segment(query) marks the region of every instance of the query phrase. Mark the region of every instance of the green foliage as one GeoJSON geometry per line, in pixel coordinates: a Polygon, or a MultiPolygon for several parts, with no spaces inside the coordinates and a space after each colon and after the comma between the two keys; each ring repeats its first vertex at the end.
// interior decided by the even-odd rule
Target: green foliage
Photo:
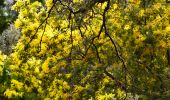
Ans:
{"type": "MultiPolygon", "coordinates": [[[[109,0],[105,0],[102,2],[89,2],[87,3],[83,0],[74,0],[71,2],[67,0],[58,1],[60,0],[48,0],[43,4],[37,0],[33,3],[32,0],[18,0],[12,8],[20,13],[15,23],[16,28],[21,28],[21,37],[14,49],[14,52],[5,59],[0,59],[1,63],[0,68],[1,75],[0,78],[4,80],[0,82],[2,86],[1,93],[5,98],[14,99],[42,99],[46,100],[57,99],[55,100],[62,99],[66,100],[71,99],[75,100],[84,99],[111,100],[109,99],[117,98],[121,100],[125,99],[138,98],[146,100],[151,100],[160,99],[165,100],[169,98],[169,68],[168,61],[166,56],[167,50],[170,46],[170,20],[169,5],[164,3],[166,1],[160,0],[153,0],[149,1],[139,0],[129,0],[126,2],[119,0],[115,1],[109,0]]],[[[3,54],[0,57],[3,58],[3,54]]]]}
{"type": "Polygon", "coordinates": [[[6,16],[2,15],[4,13],[2,12],[4,11],[0,10],[0,16],[1,14],[0,19],[0,32],[1,32],[5,29],[6,29],[8,25],[6,16]]]}
{"type": "Polygon", "coordinates": [[[0,49],[4,55],[5,54],[8,55],[12,53],[12,47],[13,49],[19,39],[20,36],[19,31],[19,30],[14,27],[15,26],[11,24],[6,30],[4,30],[0,37],[0,49]]]}
{"type": "Polygon", "coordinates": [[[8,28],[9,24],[13,22],[16,18],[16,13],[10,9],[11,5],[12,4],[10,4],[5,0],[1,0],[0,3],[0,36],[4,30],[8,28]]]}

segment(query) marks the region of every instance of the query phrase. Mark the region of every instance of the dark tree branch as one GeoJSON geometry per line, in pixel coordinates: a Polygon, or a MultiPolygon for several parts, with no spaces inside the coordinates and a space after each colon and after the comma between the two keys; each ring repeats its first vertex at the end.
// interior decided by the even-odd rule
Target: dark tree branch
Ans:
{"type": "Polygon", "coordinates": [[[114,41],[111,36],[107,29],[106,22],[106,14],[109,9],[110,5],[110,0],[108,0],[107,3],[107,5],[105,9],[104,8],[103,17],[103,25],[105,32],[106,35],[108,36],[115,48],[116,54],[118,58],[119,58],[123,65],[124,73],[125,86],[126,98],[125,96],[124,100],[127,98],[127,70],[124,59],[121,57],[115,42],[114,41]]]}
{"type": "Polygon", "coordinates": [[[112,75],[106,70],[106,67],[104,70],[104,73],[108,76],[113,80],[115,81],[115,85],[125,91],[126,91],[126,86],[119,81],[112,75]]]}
{"type": "Polygon", "coordinates": [[[24,49],[25,50],[27,50],[29,45],[35,37],[38,32],[38,31],[40,28],[48,19],[49,18],[53,8],[55,7],[55,5],[56,1],[52,6],[48,12],[48,15],[47,16],[42,22],[36,30],[34,34],[33,33],[33,37],[32,35],[30,40],[26,45],[24,49]]]}
{"type": "Polygon", "coordinates": [[[47,21],[47,19],[44,27],[43,32],[40,39],[40,43],[38,52],[42,51],[41,50],[42,39],[44,35],[46,29],[47,21]]]}
{"type": "Polygon", "coordinates": [[[97,46],[93,43],[92,43],[95,48],[97,57],[99,61],[99,63],[102,63],[99,53],[97,46]]]}

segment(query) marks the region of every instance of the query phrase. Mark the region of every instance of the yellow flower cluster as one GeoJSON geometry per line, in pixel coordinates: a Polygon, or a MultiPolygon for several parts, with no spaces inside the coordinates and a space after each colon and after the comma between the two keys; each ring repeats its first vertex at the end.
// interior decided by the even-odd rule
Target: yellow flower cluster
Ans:
{"type": "Polygon", "coordinates": [[[12,79],[11,82],[11,87],[14,88],[14,87],[18,89],[18,90],[22,90],[23,88],[23,83],[18,81],[19,80],[16,80],[12,79]]]}
{"type": "Polygon", "coordinates": [[[0,77],[2,75],[3,71],[3,65],[5,60],[7,56],[2,54],[1,50],[0,53],[0,77]]]}
{"type": "MultiPolygon", "coordinates": [[[[114,3],[111,2],[111,7],[106,14],[106,25],[108,33],[103,29],[100,35],[98,37],[101,26],[103,23],[103,16],[101,13],[106,6],[107,2],[102,5],[95,5],[93,11],[87,12],[87,16],[82,14],[78,16],[73,14],[71,17],[75,17],[75,19],[73,18],[70,24],[67,15],[69,11],[58,2],[57,1],[56,7],[57,9],[52,10],[46,21],[44,21],[48,14],[53,4],[53,0],[46,0],[45,6],[38,2],[30,2],[30,0],[17,0],[17,3],[12,7],[20,12],[18,18],[15,22],[15,26],[22,29],[21,33],[21,37],[13,52],[9,57],[8,62],[5,62],[6,56],[5,56],[0,53],[0,76],[3,74],[4,63],[5,63],[5,67],[10,69],[10,75],[8,75],[7,80],[9,79],[10,86],[5,89],[4,95],[9,98],[26,95],[32,96],[47,100],[55,99],[53,100],[63,99],[68,100],[69,96],[76,100],[77,99],[90,98],[95,94],[97,99],[102,100],[111,100],[115,95],[115,91],[106,85],[114,86],[114,81],[108,77],[103,73],[103,68],[108,68],[110,73],[115,75],[123,83],[124,78],[120,76],[122,65],[117,56],[117,52],[125,60],[125,66],[129,64],[128,68],[129,74],[128,72],[129,77],[131,74],[135,76],[135,71],[130,67],[136,66],[136,62],[133,60],[139,60],[142,62],[150,61],[150,54],[152,53],[159,58],[165,63],[165,50],[170,47],[169,36],[170,28],[168,16],[169,16],[167,9],[163,9],[166,13],[155,14],[154,10],[159,12],[161,7],[160,3],[153,6],[153,12],[151,8],[143,8],[139,9],[141,0],[129,0],[129,4],[124,8],[116,2],[114,3]],[[83,15],[82,25],[79,30],[76,24],[79,24],[79,17],[83,15]],[[152,52],[151,45],[154,45],[155,52],[152,52]],[[163,48],[160,55],[159,47],[163,48]],[[146,16],[148,16],[146,19],[147,23],[144,22],[146,16]],[[72,27],[67,27],[72,23],[72,27]],[[118,51],[115,50],[115,44],[116,46],[118,51]],[[113,41],[110,41],[112,37],[113,41]],[[153,38],[156,41],[152,41],[153,38]]],[[[125,97],[125,93],[118,88],[117,93],[119,97],[125,97]]],[[[72,5],[70,6],[75,6],[75,10],[80,6],[72,5]]],[[[155,66],[159,66],[159,63],[155,63],[155,66]]],[[[141,84],[145,83],[144,79],[141,84]]],[[[154,60],[156,62],[156,56],[154,60]]],[[[79,2],[78,0],[73,1],[79,2]]],[[[128,81],[130,83],[129,78],[128,81]]]]}
{"type": "Polygon", "coordinates": [[[13,96],[17,96],[15,97],[20,96],[21,98],[22,94],[23,93],[18,93],[14,90],[7,89],[4,93],[4,95],[8,97],[9,99],[13,97],[13,96]]]}

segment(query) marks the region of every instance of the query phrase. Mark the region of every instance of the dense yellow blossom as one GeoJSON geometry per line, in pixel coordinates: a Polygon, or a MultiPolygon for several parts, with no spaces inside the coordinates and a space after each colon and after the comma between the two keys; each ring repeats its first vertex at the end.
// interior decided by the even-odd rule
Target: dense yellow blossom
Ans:
{"type": "Polygon", "coordinates": [[[47,58],[42,65],[42,71],[45,73],[49,73],[50,69],[49,68],[49,64],[50,58],[47,58]]]}
{"type": "MultiPolygon", "coordinates": [[[[13,8],[15,10],[19,12],[18,17],[15,22],[15,27],[21,29],[21,37],[14,49],[12,54],[7,57],[0,52],[0,78],[4,80],[0,85],[3,85],[3,91],[4,96],[13,99],[13,97],[20,97],[24,99],[34,99],[57,100],[61,99],[66,100],[71,99],[75,100],[84,99],[111,100],[115,97],[119,99],[124,99],[126,95],[124,87],[127,80],[127,90],[131,92],[145,94],[149,95],[149,96],[155,92],[159,94],[162,82],[167,84],[165,77],[169,75],[164,75],[164,70],[167,69],[168,63],[166,56],[167,51],[170,47],[169,34],[170,30],[169,19],[169,6],[161,4],[163,2],[158,0],[150,5],[143,5],[143,0],[128,0],[127,4],[121,0],[121,4],[117,1],[110,1],[109,10],[104,14],[108,1],[102,4],[100,2],[93,5],[92,9],[88,8],[84,9],[88,11],[81,13],[73,14],[73,12],[79,11],[80,8],[85,6],[84,0],[74,0],[75,2],[69,4],[69,3],[63,0],[56,0],[55,6],[53,6],[55,0],[45,0],[44,2],[40,2],[32,0],[17,0],[13,8]],[[159,80],[159,74],[156,73],[160,73],[162,80],[159,80]],[[150,78],[153,81],[149,81],[150,78]]],[[[168,90],[168,86],[164,86],[164,90],[168,90]]],[[[161,92],[164,97],[166,93],[161,92]]]]}
{"type": "Polygon", "coordinates": [[[14,80],[11,80],[12,85],[11,83],[12,87],[16,87],[19,91],[20,90],[23,88],[23,83],[13,79],[14,80]]]}
{"type": "Polygon", "coordinates": [[[8,97],[9,99],[13,97],[14,96],[22,96],[22,93],[18,93],[14,90],[7,89],[4,93],[4,95],[8,97]]]}

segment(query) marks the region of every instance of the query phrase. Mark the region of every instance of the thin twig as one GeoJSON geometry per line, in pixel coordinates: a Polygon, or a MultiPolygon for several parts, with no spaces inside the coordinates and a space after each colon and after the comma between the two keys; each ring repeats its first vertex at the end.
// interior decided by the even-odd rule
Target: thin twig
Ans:
{"type": "Polygon", "coordinates": [[[42,51],[41,50],[42,39],[44,35],[46,29],[47,21],[47,19],[44,27],[43,32],[40,39],[40,43],[38,52],[42,51]]]}
{"type": "Polygon", "coordinates": [[[125,87],[126,96],[125,96],[124,100],[127,98],[127,76],[126,78],[127,74],[127,70],[124,59],[121,57],[115,42],[114,41],[111,36],[107,29],[106,22],[106,13],[109,9],[110,5],[110,0],[108,0],[107,5],[104,10],[103,15],[103,25],[105,32],[105,33],[109,38],[114,46],[116,53],[117,57],[119,58],[123,65],[124,73],[125,87]]]}
{"type": "Polygon", "coordinates": [[[50,15],[52,11],[53,7],[55,7],[55,3],[54,3],[48,12],[48,15],[47,16],[42,22],[36,30],[34,34],[33,33],[33,37],[32,35],[30,40],[26,45],[24,49],[25,50],[27,50],[28,46],[32,41],[35,37],[38,32],[38,31],[40,28],[44,23],[45,22],[47,21],[50,16],[50,15]]]}

